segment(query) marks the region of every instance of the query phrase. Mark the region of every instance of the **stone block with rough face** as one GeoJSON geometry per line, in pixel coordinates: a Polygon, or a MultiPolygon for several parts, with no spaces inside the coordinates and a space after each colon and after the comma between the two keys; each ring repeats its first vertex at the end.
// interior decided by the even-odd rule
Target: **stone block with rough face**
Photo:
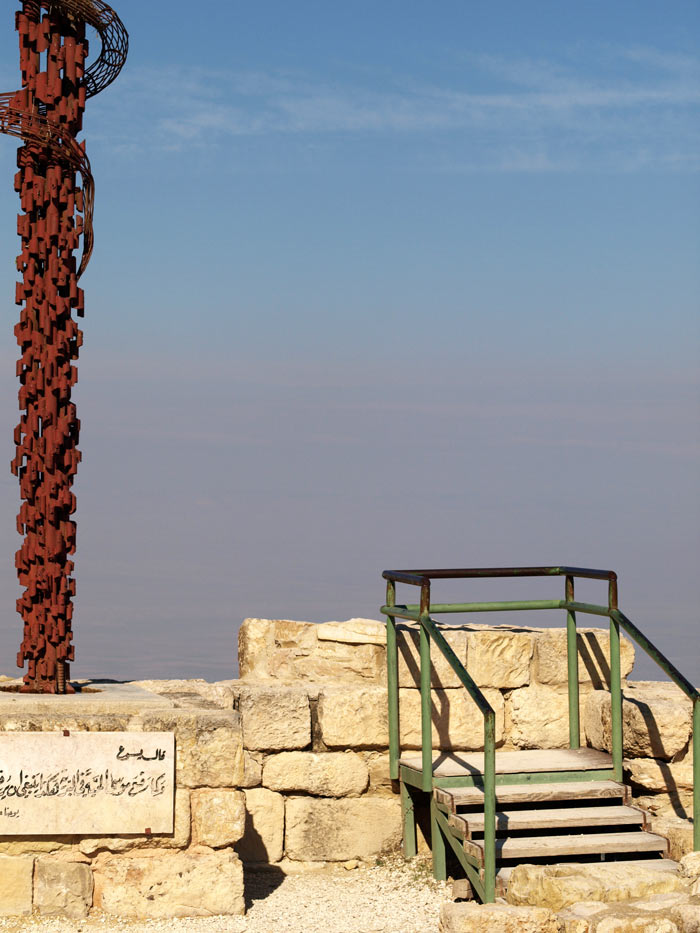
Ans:
{"type": "Polygon", "coordinates": [[[649,792],[676,795],[692,791],[693,781],[692,752],[682,760],[675,763],[654,758],[636,758],[624,760],[624,768],[626,775],[633,785],[640,787],[649,792]]]}
{"type": "Polygon", "coordinates": [[[93,886],[93,875],[89,865],[82,863],[56,859],[40,858],[36,862],[34,878],[34,907],[41,915],[62,915],[76,919],[85,918],[92,904],[93,886]]]}
{"type": "Polygon", "coordinates": [[[398,799],[364,797],[360,798],[324,799],[309,797],[291,797],[286,800],[285,852],[289,859],[307,861],[343,861],[359,858],[369,858],[396,847],[401,839],[401,813],[398,799]]]}
{"type": "Polygon", "coordinates": [[[688,819],[663,815],[651,819],[651,831],[663,836],[668,840],[669,845],[668,858],[679,861],[685,856],[690,854],[693,850],[693,823],[688,819]]]}
{"type": "MultiPolygon", "coordinates": [[[[622,717],[624,755],[629,758],[655,758],[669,760],[685,750],[690,737],[692,714],[691,702],[680,689],[670,682],[635,682],[627,685],[623,692],[622,717]]],[[[592,747],[610,751],[612,746],[610,694],[606,691],[595,691],[588,696],[585,706],[585,725],[588,742],[592,747]]]]}
{"type": "Polygon", "coordinates": [[[380,752],[369,752],[360,752],[364,760],[368,769],[369,777],[369,785],[368,792],[375,795],[382,795],[391,796],[395,793],[393,783],[390,777],[390,759],[388,754],[380,752]]]}
{"type": "Polygon", "coordinates": [[[269,679],[268,658],[273,648],[274,620],[247,618],[241,624],[238,634],[238,659],[240,676],[241,680],[262,680],[269,679]]]}
{"type": "Polygon", "coordinates": [[[595,901],[607,903],[615,903],[684,889],[684,881],[674,872],[661,871],[647,867],[641,862],[633,864],[610,862],[605,864],[516,865],[510,877],[506,896],[509,903],[518,906],[542,906],[557,911],[583,901],[595,901]]]}
{"type": "Polygon", "coordinates": [[[679,873],[683,877],[688,878],[694,881],[700,877],[700,853],[695,851],[682,857],[680,861],[679,873]]]}
{"type": "Polygon", "coordinates": [[[28,915],[32,912],[33,891],[32,886],[34,866],[34,859],[30,857],[17,857],[0,855],[0,916],[28,915]]]}
{"type": "Polygon", "coordinates": [[[554,687],[533,683],[526,687],[514,690],[508,700],[507,717],[509,721],[508,734],[509,741],[518,748],[564,748],[569,746],[569,721],[568,690],[563,687],[554,687]]]}
{"type": "Polygon", "coordinates": [[[245,798],[242,791],[224,788],[201,788],[193,791],[191,799],[193,844],[219,848],[233,845],[241,839],[244,833],[246,818],[245,798]]]}
{"type": "Polygon", "coordinates": [[[691,903],[679,904],[670,909],[670,919],[675,922],[679,930],[683,933],[699,933],[700,929],[700,904],[696,901],[691,903]]]}
{"type": "MultiPolygon", "coordinates": [[[[484,722],[482,714],[466,690],[431,690],[432,743],[434,748],[445,749],[476,750],[483,749],[484,739],[484,722]]],[[[399,692],[400,710],[400,739],[402,748],[416,749],[421,747],[421,703],[419,690],[401,688],[399,692]]],[[[496,728],[496,743],[502,742],[504,735],[504,700],[501,692],[492,688],[483,688],[482,693],[495,712],[496,728]]]]}
{"type": "Polygon", "coordinates": [[[678,926],[668,917],[656,916],[636,916],[627,912],[621,913],[615,912],[609,915],[601,917],[595,924],[595,933],[681,933],[678,926]]]}
{"type": "Polygon", "coordinates": [[[354,751],[332,753],[285,752],[269,756],[265,761],[262,780],[263,785],[271,790],[289,793],[305,792],[315,796],[330,797],[356,796],[364,792],[368,783],[368,769],[362,758],[354,751]]]}
{"type": "Polygon", "coordinates": [[[346,687],[324,687],[318,700],[318,719],[323,741],[328,748],[386,748],[388,744],[387,688],[375,686],[360,687],[348,686],[346,687]]]}
{"type": "Polygon", "coordinates": [[[171,679],[169,680],[147,680],[131,682],[132,686],[137,686],[170,700],[177,707],[211,709],[233,709],[233,694],[231,681],[225,681],[210,683],[202,679],[171,679]]]}
{"type": "Polygon", "coordinates": [[[515,907],[503,904],[480,904],[470,902],[466,903],[448,903],[441,906],[439,933],[506,933],[558,933],[559,927],[556,915],[550,910],[537,907],[515,907]]]}
{"type": "Polygon", "coordinates": [[[243,742],[238,712],[231,710],[172,709],[145,712],[129,722],[129,731],[153,731],[174,732],[176,744],[176,785],[183,787],[206,787],[237,786],[243,778],[243,742]]]}
{"type": "Polygon", "coordinates": [[[274,751],[303,749],[309,746],[311,741],[311,714],[308,694],[306,690],[287,686],[245,685],[238,688],[238,707],[240,712],[245,746],[248,750],[274,751]]]}
{"type": "Polygon", "coordinates": [[[242,681],[273,681],[292,684],[301,682],[380,683],[385,681],[386,656],[384,625],[376,620],[354,619],[343,622],[312,623],[284,620],[245,619],[239,631],[239,664],[242,681]]]}
{"type": "Polygon", "coordinates": [[[235,847],[244,862],[267,863],[277,863],[282,859],[283,853],[285,818],[285,807],[283,795],[262,787],[245,790],[246,816],[244,834],[235,847]]]}
{"type": "Polygon", "coordinates": [[[192,848],[186,852],[161,852],[157,857],[131,854],[101,856],[98,860],[95,876],[95,905],[108,913],[127,919],[186,917],[201,917],[215,915],[240,915],[244,913],[243,881],[242,863],[231,850],[217,850],[192,848]]]}
{"type": "MultiPolygon", "coordinates": [[[[411,688],[419,686],[420,678],[419,629],[417,625],[404,623],[397,625],[398,677],[400,687],[411,688]]],[[[444,656],[437,647],[431,645],[431,685],[435,688],[461,688],[461,682],[444,656]]],[[[462,664],[466,667],[467,661],[467,635],[463,627],[438,624],[440,630],[462,664]]]]}
{"type": "Polygon", "coordinates": [[[591,933],[595,919],[607,911],[607,904],[597,901],[581,901],[557,913],[560,925],[560,933],[591,933]]]}
{"type": "Polygon", "coordinates": [[[76,836],[59,836],[48,838],[44,836],[22,837],[15,838],[6,836],[0,842],[0,855],[15,856],[38,855],[61,851],[69,852],[74,849],[80,838],[76,836]]]}
{"type": "Polygon", "coordinates": [[[244,749],[244,774],[243,779],[240,785],[243,788],[248,788],[260,786],[262,778],[262,763],[261,765],[262,752],[253,753],[244,749]]]}
{"type": "MultiPolygon", "coordinates": [[[[578,627],[577,632],[578,664],[579,682],[591,685],[596,689],[607,688],[609,684],[609,667],[610,651],[609,632],[602,629],[578,627]]],[[[567,641],[566,628],[543,630],[537,633],[533,661],[533,676],[538,682],[551,685],[564,685],[568,683],[567,641]]],[[[621,635],[620,654],[621,674],[623,678],[630,674],[634,664],[635,652],[632,643],[621,635]]]]}
{"type": "Polygon", "coordinates": [[[534,635],[529,632],[517,632],[510,628],[498,629],[488,629],[484,628],[468,632],[467,656],[468,664],[468,671],[479,687],[492,687],[500,689],[510,689],[528,685],[530,680],[530,664],[533,653],[534,635]]]}

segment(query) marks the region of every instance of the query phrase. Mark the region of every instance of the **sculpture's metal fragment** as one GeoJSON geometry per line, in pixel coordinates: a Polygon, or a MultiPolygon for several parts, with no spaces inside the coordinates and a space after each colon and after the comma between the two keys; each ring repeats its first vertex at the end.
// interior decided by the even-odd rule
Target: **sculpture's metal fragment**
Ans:
{"type": "Polygon", "coordinates": [[[76,361],[83,336],[72,316],[84,314],[84,296],[77,283],[89,260],[92,249],[93,180],[83,143],[78,142],[86,99],[98,93],[116,78],[124,63],[128,47],[127,33],[115,12],[100,0],[22,0],[22,8],[16,15],[23,87],[14,93],[0,95],[0,131],[22,139],[14,185],[22,200],[17,229],[23,246],[16,263],[23,280],[17,284],[15,301],[22,308],[15,333],[22,354],[18,362],[20,422],[15,431],[16,454],[11,471],[19,477],[22,504],[16,521],[24,540],[14,559],[23,593],[16,606],[24,621],[24,635],[17,660],[19,668],[27,664],[23,690],[56,693],[69,691],[69,661],[73,660],[72,631],[73,563],[68,557],[75,552],[76,526],[71,517],[77,505],[71,487],[81,457],[77,447],[80,425],[70,392],[77,379],[76,361]],[[86,24],[96,29],[102,42],[101,53],[94,63],[87,67],[86,24]],[[83,246],[79,265],[75,255],[82,234],[83,246]]]}

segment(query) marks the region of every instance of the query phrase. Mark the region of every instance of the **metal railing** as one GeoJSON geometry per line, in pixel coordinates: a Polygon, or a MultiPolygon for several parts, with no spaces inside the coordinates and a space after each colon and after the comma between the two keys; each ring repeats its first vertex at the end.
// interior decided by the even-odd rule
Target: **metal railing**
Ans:
{"type": "MultiPolygon", "coordinates": [[[[484,760],[483,781],[485,822],[483,887],[485,900],[493,900],[495,893],[495,712],[432,619],[433,614],[560,609],[567,613],[567,666],[570,748],[580,748],[580,717],[576,613],[606,616],[610,621],[610,650],[611,736],[613,771],[616,781],[623,779],[622,691],[620,657],[620,628],[643,649],[692,702],[692,736],[700,732],[700,693],[629,619],[618,608],[617,575],[612,571],[562,566],[423,570],[385,570],[382,575],[387,582],[386,603],[380,610],[387,617],[387,668],[390,774],[392,779],[398,779],[400,755],[397,618],[419,623],[419,678],[421,701],[421,789],[429,793],[433,787],[430,641],[435,644],[482,713],[484,722],[484,760]],[[431,582],[435,580],[489,578],[547,577],[565,576],[565,598],[561,600],[530,600],[459,603],[431,603],[431,582]],[[607,606],[575,601],[574,578],[596,579],[608,582],[607,606]],[[396,583],[420,587],[420,603],[401,605],[396,602],[396,583]]],[[[700,820],[694,817],[700,810],[700,787],[697,780],[700,769],[700,742],[693,742],[693,846],[700,850],[700,820]]]]}

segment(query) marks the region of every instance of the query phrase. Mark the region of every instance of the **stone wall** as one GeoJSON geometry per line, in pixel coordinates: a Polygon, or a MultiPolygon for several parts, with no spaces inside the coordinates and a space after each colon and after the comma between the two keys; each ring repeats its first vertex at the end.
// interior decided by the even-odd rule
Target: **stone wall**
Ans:
{"type": "MultiPolygon", "coordinates": [[[[245,752],[246,833],[237,848],[244,861],[276,863],[287,871],[300,864],[373,857],[400,841],[400,803],[389,778],[385,624],[367,618],[317,624],[284,620],[246,619],[239,632],[240,680],[232,684],[235,706],[240,715],[245,752]]],[[[495,710],[498,747],[511,749],[568,746],[568,703],[565,629],[472,625],[441,625],[445,636],[495,710]]],[[[433,742],[435,749],[477,750],[483,747],[483,719],[441,654],[433,650],[433,742]]],[[[416,686],[418,671],[418,630],[411,623],[398,626],[401,746],[405,750],[420,748],[420,693],[416,686]]],[[[601,629],[579,630],[579,667],[582,719],[587,697],[607,684],[609,635],[601,629]]],[[[630,642],[622,640],[622,672],[626,678],[634,665],[634,652],[630,642]]]]}
{"type": "Polygon", "coordinates": [[[40,913],[85,917],[92,906],[126,918],[244,913],[242,865],[234,848],[245,829],[245,799],[242,790],[244,763],[240,717],[233,707],[233,692],[229,686],[200,683],[195,690],[190,687],[162,696],[139,685],[94,684],[98,692],[56,697],[0,692],[0,732],[53,732],[62,730],[96,732],[174,732],[176,747],[175,812],[174,833],[119,836],[0,836],[0,915],[40,913]]]}
{"type": "MultiPolygon", "coordinates": [[[[176,738],[175,828],[173,834],[133,836],[0,837],[0,914],[39,912],[84,916],[92,906],[129,918],[238,913],[243,911],[242,862],[288,872],[332,862],[370,860],[400,844],[400,801],[389,779],[385,629],[380,621],[358,619],[318,624],[280,620],[246,619],[239,632],[240,679],[211,684],[201,680],[144,681],[125,685],[96,685],[104,692],[59,698],[0,693],[0,731],[174,731],[176,738]]],[[[498,744],[503,750],[568,746],[566,630],[507,626],[444,625],[443,633],[496,711],[498,744]]],[[[691,787],[690,707],[671,685],[624,682],[625,766],[639,796],[672,840],[673,856],[689,849],[688,807],[691,787]]],[[[483,746],[483,727],[480,715],[442,656],[433,651],[433,739],[435,749],[476,750],[483,746]]],[[[600,629],[579,630],[579,666],[582,738],[592,747],[609,748],[608,633],[600,629]]],[[[418,631],[407,623],[399,627],[400,736],[403,750],[420,748],[420,699],[417,687],[418,631]]],[[[629,676],[634,662],[633,647],[622,639],[622,676],[629,676]]]]}
{"type": "MultiPolygon", "coordinates": [[[[627,684],[623,692],[623,747],[625,776],[631,784],[636,801],[652,815],[651,828],[669,838],[671,858],[678,859],[692,851],[692,792],[693,788],[692,745],[692,703],[672,682],[636,682],[627,684]]],[[[596,691],[587,698],[584,716],[588,745],[604,750],[611,751],[611,728],[610,695],[602,691],[596,691]]]]}

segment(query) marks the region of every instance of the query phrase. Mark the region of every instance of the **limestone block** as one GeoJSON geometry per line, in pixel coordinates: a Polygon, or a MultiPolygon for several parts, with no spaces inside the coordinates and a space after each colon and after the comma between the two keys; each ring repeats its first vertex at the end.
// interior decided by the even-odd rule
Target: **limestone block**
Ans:
{"type": "Polygon", "coordinates": [[[262,775],[262,767],[261,760],[262,756],[258,753],[256,754],[244,749],[244,774],[243,779],[240,784],[241,787],[246,788],[255,787],[261,785],[262,775]]]}
{"type": "Polygon", "coordinates": [[[246,808],[244,795],[242,791],[221,788],[215,789],[204,788],[193,791],[191,800],[193,843],[214,848],[234,845],[243,836],[246,822],[246,808]]]}
{"type": "Polygon", "coordinates": [[[369,777],[369,793],[383,795],[393,795],[394,793],[392,782],[390,776],[390,760],[388,754],[376,752],[360,752],[368,769],[369,777]]]}
{"type": "Polygon", "coordinates": [[[667,916],[671,908],[687,902],[688,896],[682,892],[667,892],[669,893],[655,894],[643,900],[631,902],[629,906],[631,910],[649,912],[663,911],[667,916]]]}
{"type": "Polygon", "coordinates": [[[516,688],[530,684],[530,664],[534,647],[534,634],[527,632],[516,632],[509,628],[497,629],[481,629],[469,632],[467,649],[468,671],[479,687],[493,687],[501,689],[516,688]]]}
{"type": "Polygon", "coordinates": [[[596,933],[679,933],[679,929],[672,920],[662,917],[646,917],[624,914],[603,917],[596,923],[595,928],[596,933]]]}
{"type": "MultiPolygon", "coordinates": [[[[668,760],[685,750],[690,735],[692,714],[691,703],[674,684],[666,682],[637,682],[628,684],[624,689],[622,714],[624,753],[629,758],[653,757],[668,760]]],[[[585,726],[589,745],[605,750],[611,750],[611,726],[610,695],[605,691],[595,691],[588,696],[585,707],[585,726]]]]}
{"type": "Polygon", "coordinates": [[[369,777],[367,768],[361,757],[355,752],[316,753],[310,752],[284,752],[270,756],[266,759],[263,771],[263,786],[275,791],[290,792],[305,792],[316,796],[331,797],[355,796],[363,793],[367,786],[369,777]]]}
{"type": "Polygon", "coordinates": [[[240,676],[241,680],[255,680],[269,678],[268,659],[273,650],[273,635],[275,622],[271,620],[248,618],[241,624],[238,635],[238,656],[240,676]]]}
{"type": "Polygon", "coordinates": [[[59,836],[48,838],[44,836],[26,837],[0,836],[0,855],[19,856],[49,853],[59,851],[71,851],[80,838],[76,836],[59,836]]]}
{"type": "Polygon", "coordinates": [[[246,813],[245,829],[243,836],[237,844],[236,849],[245,862],[275,863],[281,860],[283,853],[285,814],[284,799],[281,795],[265,788],[253,788],[245,791],[246,813]]]}
{"type": "Polygon", "coordinates": [[[322,690],[318,704],[318,719],[324,744],[330,748],[386,748],[388,744],[387,692],[385,688],[376,686],[349,686],[345,687],[329,687],[322,690]]]}
{"type": "Polygon", "coordinates": [[[386,646],[386,623],[375,620],[358,618],[354,618],[343,622],[325,622],[317,625],[317,637],[319,642],[326,641],[338,642],[348,644],[373,644],[379,646],[386,646]]]}
{"type": "Polygon", "coordinates": [[[684,933],[700,933],[700,906],[697,902],[689,903],[681,904],[672,908],[669,913],[670,918],[678,927],[684,933]]]}
{"type": "Polygon", "coordinates": [[[262,686],[241,687],[238,700],[245,745],[248,750],[273,750],[302,749],[308,746],[311,740],[311,724],[309,698],[306,690],[287,687],[260,685],[262,686]]]}
{"type": "Polygon", "coordinates": [[[668,858],[678,861],[693,851],[693,826],[690,820],[662,816],[651,819],[651,831],[663,836],[668,840],[669,844],[668,858]]]}
{"type": "Polygon", "coordinates": [[[176,708],[233,709],[233,691],[230,682],[225,681],[214,683],[210,683],[202,679],[171,679],[169,680],[145,680],[132,682],[132,686],[137,686],[171,700],[176,708]]]}
{"type": "MultiPolygon", "coordinates": [[[[399,687],[413,688],[420,685],[419,629],[417,625],[404,623],[397,626],[398,670],[399,687]]],[[[454,671],[438,648],[431,644],[431,685],[436,688],[461,688],[461,683],[454,671]]],[[[463,627],[455,627],[448,625],[439,625],[441,632],[463,665],[467,667],[467,634],[463,627]]]]}
{"type": "Polygon", "coordinates": [[[88,864],[39,858],[36,862],[34,881],[34,906],[39,913],[45,915],[59,914],[74,918],[85,918],[92,904],[93,886],[93,874],[88,864]]]}
{"type": "MultiPolygon", "coordinates": [[[[0,732],[53,732],[67,730],[71,732],[116,732],[128,730],[130,721],[134,714],[132,711],[118,714],[88,712],[81,714],[74,711],[45,711],[14,714],[12,710],[8,716],[1,706],[0,732]]],[[[25,696],[35,698],[36,694],[24,694],[19,702],[22,703],[25,696]]],[[[154,708],[169,709],[169,705],[154,708]]]]}
{"type": "Polygon", "coordinates": [[[508,702],[510,724],[508,738],[517,748],[564,748],[569,746],[569,721],[568,692],[566,688],[533,683],[528,686],[513,691],[508,702]]]}
{"type": "Polygon", "coordinates": [[[611,862],[607,863],[544,865],[517,865],[510,876],[506,897],[509,903],[517,906],[532,905],[542,906],[557,911],[582,901],[596,901],[610,903],[646,897],[656,894],[682,890],[685,882],[674,872],[667,872],[645,867],[643,862],[632,864],[611,862]]]}
{"type": "Polygon", "coordinates": [[[322,640],[319,638],[316,650],[311,658],[296,659],[294,664],[287,667],[282,660],[279,667],[283,675],[292,681],[305,680],[319,682],[373,683],[382,684],[386,682],[386,648],[373,643],[359,644],[354,642],[346,643],[329,639],[322,640]]]}
{"type": "MultiPolygon", "coordinates": [[[[577,631],[578,664],[579,682],[591,684],[597,689],[609,686],[609,665],[610,653],[609,632],[602,629],[579,627],[577,631]]],[[[533,677],[541,683],[556,685],[566,685],[568,681],[566,628],[542,630],[537,634],[533,662],[533,677]]],[[[620,645],[620,661],[622,677],[627,677],[631,673],[634,663],[634,645],[621,634],[620,645]]]]}
{"type": "Polygon", "coordinates": [[[360,798],[322,799],[307,797],[289,797],[286,802],[286,823],[285,844],[286,854],[290,859],[306,861],[344,861],[356,858],[366,858],[396,847],[401,839],[401,815],[399,799],[375,798],[366,796],[360,798]]]}
{"type": "Polygon", "coordinates": [[[129,721],[129,731],[174,731],[176,739],[176,786],[191,787],[207,786],[212,787],[239,785],[243,777],[243,745],[238,713],[234,711],[171,709],[145,712],[129,721]]]}
{"type": "Polygon", "coordinates": [[[449,902],[442,905],[440,912],[440,933],[502,933],[558,933],[559,928],[556,915],[551,910],[535,907],[516,907],[498,903],[492,904],[478,904],[474,902],[458,903],[449,902]]]}
{"type": "Polygon", "coordinates": [[[190,792],[185,788],[176,788],[174,808],[174,830],[172,834],[130,835],[107,837],[80,837],[78,847],[80,852],[88,856],[92,856],[101,851],[124,852],[134,849],[170,848],[175,849],[187,848],[190,841],[190,825],[191,821],[190,792]]]}
{"type": "MultiPolygon", "coordinates": [[[[432,742],[434,748],[445,749],[478,750],[483,748],[484,738],[483,716],[466,690],[432,690],[432,742]]],[[[402,688],[399,692],[400,698],[400,740],[403,748],[412,749],[421,748],[421,706],[419,690],[402,688]]],[[[504,699],[500,691],[492,688],[483,688],[482,693],[495,712],[496,732],[496,742],[502,742],[504,734],[504,699]]]]}
{"type": "Polygon", "coordinates": [[[244,914],[243,875],[241,862],[231,850],[194,849],[183,852],[162,852],[156,857],[130,854],[103,856],[97,869],[95,903],[107,913],[130,919],[182,917],[240,914],[244,914]]]}
{"type": "Polygon", "coordinates": [[[32,913],[32,884],[34,865],[34,859],[30,857],[15,857],[0,855],[0,916],[26,915],[32,913]]]}
{"type": "Polygon", "coordinates": [[[607,905],[597,901],[585,901],[574,904],[570,907],[558,913],[558,917],[560,925],[560,933],[589,933],[592,929],[592,918],[607,910],[607,905]]]}
{"type": "Polygon", "coordinates": [[[684,760],[677,762],[669,762],[654,758],[636,758],[624,760],[624,768],[632,783],[653,793],[660,793],[677,794],[684,791],[692,791],[693,785],[693,779],[692,756],[687,756],[684,760]]]}
{"type": "Polygon", "coordinates": [[[364,682],[381,683],[385,681],[385,636],[383,624],[375,620],[353,619],[346,622],[332,622],[317,624],[287,620],[246,619],[239,632],[239,663],[242,681],[273,681],[287,683],[332,681],[360,683],[364,682]]]}
{"type": "Polygon", "coordinates": [[[700,852],[691,852],[683,857],[680,861],[679,873],[683,877],[695,880],[700,876],[700,852]]]}

